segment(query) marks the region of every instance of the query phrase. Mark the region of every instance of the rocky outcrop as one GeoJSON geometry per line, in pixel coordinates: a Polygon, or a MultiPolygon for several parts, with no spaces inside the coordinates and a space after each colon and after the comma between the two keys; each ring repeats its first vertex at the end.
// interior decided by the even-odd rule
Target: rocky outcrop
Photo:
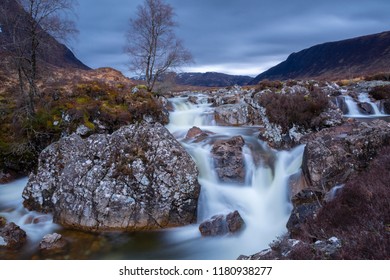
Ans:
{"type": "Polygon", "coordinates": [[[245,162],[243,152],[243,147],[245,143],[244,139],[240,136],[236,136],[227,140],[219,140],[215,142],[211,151],[211,155],[214,161],[215,170],[220,181],[228,183],[243,183],[245,179],[245,162]]]}
{"type": "Polygon", "coordinates": [[[3,247],[10,249],[18,249],[22,247],[26,242],[27,241],[27,237],[26,232],[14,223],[12,222],[10,223],[3,225],[5,226],[0,226],[0,248],[3,247]]]}
{"type": "Polygon", "coordinates": [[[275,241],[270,244],[270,248],[263,250],[256,254],[249,256],[242,255],[237,259],[242,260],[273,260],[280,259],[278,260],[299,259],[303,260],[320,259],[331,259],[341,250],[342,246],[341,241],[336,237],[332,237],[326,240],[318,240],[313,243],[309,243],[296,239],[291,239],[285,236],[280,239],[275,241]]]}
{"type": "Polygon", "coordinates": [[[24,204],[27,209],[53,213],[55,222],[67,227],[93,231],[122,230],[130,231],[154,229],[185,225],[196,221],[197,200],[201,189],[197,180],[198,171],[192,159],[164,126],[158,123],[143,123],[137,124],[123,127],[110,135],[105,134],[93,135],[85,139],[75,134],[64,138],[48,147],[40,154],[38,170],[35,174],[31,174],[27,185],[23,192],[24,204]]]}
{"type": "Polygon", "coordinates": [[[364,169],[376,154],[379,149],[390,143],[390,124],[381,120],[375,120],[371,122],[357,122],[353,121],[342,126],[323,130],[302,139],[302,143],[306,143],[302,165],[303,173],[310,186],[319,191],[326,192],[336,185],[342,184],[347,181],[350,176],[357,171],[364,169]]]}
{"type": "Polygon", "coordinates": [[[235,233],[240,231],[244,225],[244,221],[238,211],[234,211],[226,215],[216,215],[207,220],[203,222],[199,225],[199,229],[203,237],[204,236],[216,236],[235,233]]]}
{"type": "Polygon", "coordinates": [[[215,118],[216,122],[220,125],[235,126],[259,124],[261,123],[261,118],[257,111],[247,104],[243,102],[235,104],[229,104],[223,105],[216,107],[215,112],[215,118]]]}

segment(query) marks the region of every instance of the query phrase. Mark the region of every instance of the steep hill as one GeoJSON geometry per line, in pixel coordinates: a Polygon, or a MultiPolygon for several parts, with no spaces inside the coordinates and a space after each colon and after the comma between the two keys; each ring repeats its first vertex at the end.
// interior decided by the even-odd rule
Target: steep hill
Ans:
{"type": "Polygon", "coordinates": [[[381,33],[354,38],[335,42],[330,42],[317,45],[292,54],[283,62],[258,75],[255,79],[249,83],[256,84],[260,81],[265,79],[274,80],[301,79],[308,79],[312,78],[321,79],[341,79],[373,74],[390,71],[390,31],[381,33]]]}
{"type": "MultiPolygon", "coordinates": [[[[29,16],[19,4],[14,0],[0,0],[0,57],[2,61],[12,54],[15,54],[15,48],[12,42],[12,30],[14,27],[13,21],[18,20],[18,35],[27,39],[28,36],[25,30],[28,30],[29,16]]],[[[54,66],[65,68],[89,69],[90,68],[78,60],[70,49],[68,49],[65,45],[60,43],[48,33],[44,33],[41,40],[38,55],[38,59],[54,66]]]]}

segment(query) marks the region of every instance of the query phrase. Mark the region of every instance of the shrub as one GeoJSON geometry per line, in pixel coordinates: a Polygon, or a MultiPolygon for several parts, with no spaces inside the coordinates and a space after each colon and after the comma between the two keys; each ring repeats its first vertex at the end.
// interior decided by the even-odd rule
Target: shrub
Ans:
{"type": "Polygon", "coordinates": [[[266,113],[270,121],[281,126],[283,133],[286,133],[294,124],[306,128],[311,128],[311,121],[321,113],[328,108],[328,104],[329,102],[327,96],[319,90],[315,90],[308,94],[302,92],[291,94],[265,93],[260,96],[259,103],[266,108],[266,113]]]}
{"type": "Polygon", "coordinates": [[[266,79],[259,82],[256,87],[256,90],[259,91],[266,89],[272,89],[279,90],[283,88],[283,83],[280,81],[271,81],[266,79]]]}
{"type": "Polygon", "coordinates": [[[326,239],[332,236],[336,236],[342,240],[343,245],[341,251],[337,257],[345,259],[390,259],[390,234],[389,230],[390,218],[390,147],[385,147],[380,152],[376,159],[372,161],[368,169],[362,172],[352,180],[348,182],[337,197],[322,208],[315,219],[308,220],[303,227],[300,238],[306,240],[315,241],[315,239],[326,239]]]}
{"type": "Polygon", "coordinates": [[[383,86],[377,86],[371,89],[369,93],[373,98],[377,100],[388,99],[390,98],[390,85],[385,85],[383,86]]]}
{"type": "Polygon", "coordinates": [[[390,81],[390,73],[379,73],[377,74],[365,77],[364,79],[367,81],[373,81],[377,80],[384,81],[390,81]]]}

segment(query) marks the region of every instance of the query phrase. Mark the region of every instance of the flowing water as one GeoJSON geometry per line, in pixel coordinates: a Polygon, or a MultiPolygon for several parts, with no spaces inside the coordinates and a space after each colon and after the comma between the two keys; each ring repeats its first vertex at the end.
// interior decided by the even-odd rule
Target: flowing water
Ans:
{"type": "Polygon", "coordinates": [[[344,99],[346,106],[347,104],[348,112],[345,116],[347,117],[358,118],[375,118],[388,117],[388,115],[384,114],[379,108],[377,103],[372,102],[366,92],[363,92],[358,95],[358,102],[354,100],[352,97],[348,96],[344,96],[344,99]],[[372,107],[373,113],[369,114],[363,114],[359,109],[358,103],[366,103],[370,105],[372,107]]]}
{"type": "MultiPolygon", "coordinates": [[[[57,258],[87,259],[235,259],[241,254],[253,254],[267,247],[272,240],[286,232],[286,225],[291,209],[289,198],[288,180],[291,175],[300,172],[303,152],[303,145],[289,151],[276,151],[271,149],[263,142],[258,139],[258,127],[225,127],[217,126],[214,121],[214,110],[208,102],[206,96],[198,95],[198,104],[191,104],[186,97],[178,97],[170,99],[175,109],[170,115],[170,122],[167,127],[193,157],[200,171],[199,180],[201,191],[198,206],[198,222],[194,225],[148,233],[126,233],[92,234],[60,229],[52,221],[51,216],[26,211],[22,206],[21,193],[27,179],[0,186],[0,214],[25,229],[30,239],[29,252],[36,250],[38,242],[45,233],[57,231],[64,235],[72,244],[70,253],[57,258]],[[244,184],[221,183],[216,176],[210,153],[214,141],[218,139],[227,139],[240,134],[245,140],[244,152],[246,176],[244,184]],[[198,229],[199,223],[217,214],[226,214],[238,210],[245,222],[245,228],[239,234],[216,237],[202,237],[198,229]],[[192,126],[197,126],[210,135],[202,141],[198,142],[186,139],[186,133],[192,126]]],[[[37,255],[34,251],[30,255],[37,255]]]]}

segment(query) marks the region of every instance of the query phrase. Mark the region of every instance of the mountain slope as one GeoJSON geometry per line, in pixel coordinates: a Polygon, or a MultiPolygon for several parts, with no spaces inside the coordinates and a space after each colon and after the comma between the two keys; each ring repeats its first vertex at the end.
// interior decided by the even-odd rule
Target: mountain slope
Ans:
{"type": "Polygon", "coordinates": [[[370,35],[334,42],[320,44],[290,55],[285,61],[273,67],[257,76],[250,84],[256,84],[260,81],[265,79],[274,80],[299,79],[317,78],[318,79],[341,79],[390,71],[390,32],[383,32],[376,34],[370,35]]]}
{"type": "MultiPolygon", "coordinates": [[[[1,0],[0,5],[0,58],[6,59],[9,56],[15,54],[15,49],[12,43],[12,29],[14,28],[13,21],[18,19],[19,35],[28,39],[28,35],[25,31],[29,29],[28,26],[29,16],[19,4],[14,0],[1,0]]],[[[65,45],[60,43],[53,37],[47,33],[43,33],[38,54],[38,59],[54,66],[65,68],[89,69],[89,67],[85,65],[79,60],[75,56],[70,49],[68,49],[65,45]]]]}
{"type": "Polygon", "coordinates": [[[177,84],[182,85],[200,86],[213,87],[223,87],[237,85],[243,86],[248,84],[253,78],[248,76],[228,75],[228,74],[213,72],[207,72],[205,73],[183,73],[177,74],[175,80],[177,84]]]}
{"type": "MultiPolygon", "coordinates": [[[[173,82],[177,85],[189,86],[212,87],[224,87],[236,85],[242,86],[247,85],[254,78],[249,76],[231,75],[222,73],[212,72],[201,73],[195,72],[190,72],[178,73],[170,72],[163,76],[160,80],[160,82],[167,81],[173,82]]],[[[144,76],[132,77],[133,80],[145,80],[144,76]]]]}

